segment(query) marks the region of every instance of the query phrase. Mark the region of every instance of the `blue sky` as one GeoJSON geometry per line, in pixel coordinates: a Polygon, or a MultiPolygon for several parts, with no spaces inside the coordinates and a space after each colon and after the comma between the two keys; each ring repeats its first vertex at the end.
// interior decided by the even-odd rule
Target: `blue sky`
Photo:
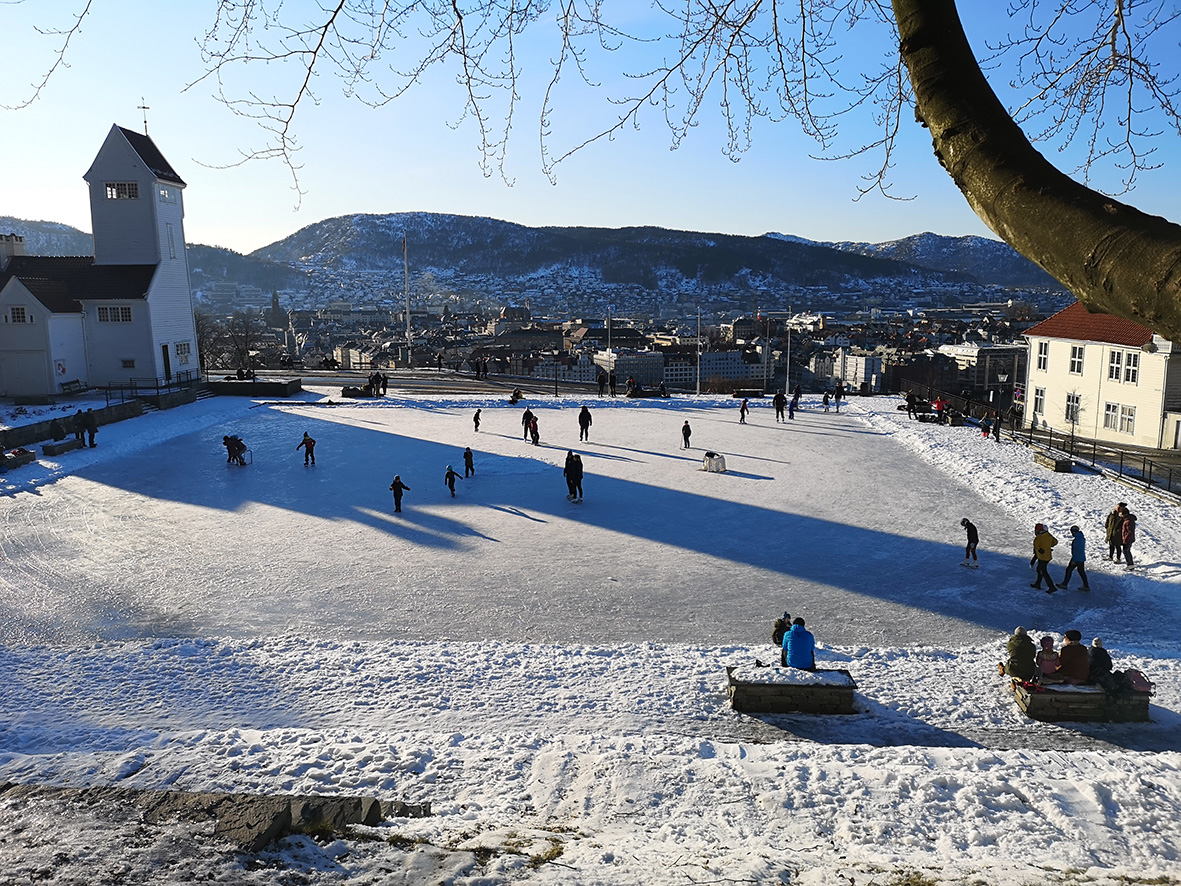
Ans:
{"type": "MultiPolygon", "coordinates": [[[[928,230],[947,235],[990,234],[935,162],[925,130],[906,120],[896,154],[895,189],[915,199],[899,203],[874,194],[855,201],[860,178],[874,169],[873,158],[827,162],[809,158],[819,150],[792,121],[757,125],[752,148],[737,164],[724,156],[725,134],[718,114],[707,111],[701,123],[676,150],[658,110],[648,109],[638,131],[631,128],[581,151],[558,168],[556,186],[543,175],[538,148],[538,93],[523,92],[506,167],[511,187],[498,175],[485,178],[479,166],[478,135],[469,123],[460,122],[461,100],[452,79],[440,72],[398,103],[376,110],[342,96],[339,84],[323,78],[317,86],[320,103],[306,105],[297,121],[302,202],[298,210],[289,171],[279,162],[257,162],[221,169],[261,139],[253,124],[235,116],[212,97],[209,83],[183,91],[203,70],[195,40],[210,26],[215,4],[186,2],[168,8],[136,3],[98,4],[40,99],[24,110],[0,110],[0,215],[59,221],[90,230],[87,191],[82,177],[112,123],[142,129],[141,103],[146,102],[150,135],[186,182],[187,240],[251,251],[321,219],[351,213],[426,211],[488,216],[530,225],[656,226],[751,235],[777,231],[820,240],[889,240],[928,230]]],[[[75,3],[37,4],[0,4],[0,30],[7,36],[0,60],[0,105],[20,103],[52,59],[57,39],[38,35],[32,26],[64,26],[75,3]]],[[[576,143],[609,123],[613,110],[602,90],[576,89],[567,77],[553,124],[555,147],[576,143]]],[[[1149,211],[1168,215],[1178,165],[1167,163],[1176,144],[1161,144],[1165,169],[1147,178],[1129,200],[1149,211]]],[[[875,137],[871,119],[849,116],[841,144],[847,148],[875,137]]],[[[525,45],[526,71],[542,78],[550,48],[537,42],[525,45]]],[[[884,54],[887,45],[850,44],[850,53],[884,54]]],[[[616,60],[609,55],[597,63],[603,77],[616,60]]]]}

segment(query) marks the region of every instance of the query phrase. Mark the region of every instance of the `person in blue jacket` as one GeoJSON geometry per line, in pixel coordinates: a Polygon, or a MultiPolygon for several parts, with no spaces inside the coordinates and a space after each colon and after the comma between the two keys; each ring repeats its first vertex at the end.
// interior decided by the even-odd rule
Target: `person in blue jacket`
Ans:
{"type": "Polygon", "coordinates": [[[1082,590],[1089,591],[1089,582],[1085,568],[1085,538],[1078,525],[1072,525],[1069,530],[1072,536],[1071,547],[1071,558],[1066,569],[1064,577],[1059,587],[1065,589],[1072,574],[1076,569],[1082,581],[1082,590]]]}
{"type": "Polygon", "coordinates": [[[796,617],[792,622],[792,627],[785,633],[783,641],[783,648],[787,666],[794,668],[808,670],[815,670],[815,643],[813,634],[805,629],[805,620],[801,617],[796,617]]]}

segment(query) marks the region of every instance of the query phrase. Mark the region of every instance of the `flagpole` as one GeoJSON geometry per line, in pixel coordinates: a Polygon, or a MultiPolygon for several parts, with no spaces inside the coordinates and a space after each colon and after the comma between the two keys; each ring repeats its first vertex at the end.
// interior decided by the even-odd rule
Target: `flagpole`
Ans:
{"type": "Polygon", "coordinates": [[[406,306],[406,328],[407,350],[407,367],[412,369],[412,353],[411,330],[410,307],[410,299],[408,277],[408,266],[407,243],[406,235],[404,232],[402,243],[404,266],[405,294],[406,306]]]}

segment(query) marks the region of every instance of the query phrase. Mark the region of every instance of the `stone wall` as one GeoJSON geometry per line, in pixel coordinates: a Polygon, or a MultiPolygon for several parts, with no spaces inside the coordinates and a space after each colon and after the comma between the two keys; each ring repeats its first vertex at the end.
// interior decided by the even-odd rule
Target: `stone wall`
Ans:
{"type": "MultiPolygon", "coordinates": [[[[0,430],[0,449],[7,450],[18,447],[27,447],[40,441],[52,439],[51,425],[53,418],[42,422],[0,430]]],[[[136,400],[108,406],[93,410],[99,426],[105,425],[143,415],[143,404],[136,400]]],[[[72,422],[75,414],[63,412],[57,417],[66,426],[67,434],[72,434],[72,422]]]]}

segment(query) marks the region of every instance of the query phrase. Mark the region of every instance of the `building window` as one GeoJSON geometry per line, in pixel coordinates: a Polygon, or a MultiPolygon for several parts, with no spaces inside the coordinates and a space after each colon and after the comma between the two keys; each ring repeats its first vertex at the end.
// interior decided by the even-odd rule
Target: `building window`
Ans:
{"type": "Polygon", "coordinates": [[[174,204],[177,202],[175,189],[170,187],[161,185],[158,190],[159,202],[163,203],[174,204]]]}
{"type": "Polygon", "coordinates": [[[1065,416],[1066,421],[1072,424],[1078,424],[1080,413],[1080,395],[1077,393],[1069,393],[1066,395],[1065,416]]]}
{"type": "Polygon", "coordinates": [[[1120,406],[1119,429],[1120,433],[1134,434],[1135,410],[1135,406],[1120,406]]]}
{"type": "Polygon", "coordinates": [[[98,322],[132,322],[132,314],[130,306],[98,306],[98,322]]]}
{"type": "Polygon", "coordinates": [[[24,324],[28,322],[28,317],[25,306],[12,306],[10,309],[11,322],[15,324],[24,324]]]}
{"type": "Polygon", "coordinates": [[[105,186],[107,200],[138,200],[138,182],[107,182],[105,186]]]}
{"type": "Polygon", "coordinates": [[[1139,357],[1139,352],[1130,351],[1126,353],[1124,372],[1124,382],[1131,384],[1138,384],[1139,357]]]}
{"type": "Polygon", "coordinates": [[[1108,379],[1119,383],[1122,379],[1123,369],[1123,352],[1114,350],[1110,352],[1109,359],[1108,379]]]}
{"type": "Polygon", "coordinates": [[[1071,346],[1069,370],[1070,374],[1083,374],[1084,346],[1071,346]]]}
{"type": "Polygon", "coordinates": [[[1037,364],[1036,368],[1040,371],[1046,371],[1048,367],[1049,342],[1039,342],[1037,352],[1037,364]]]}
{"type": "Polygon", "coordinates": [[[178,364],[183,365],[190,363],[191,349],[191,343],[187,342],[179,342],[174,346],[178,364]]]}
{"type": "Polygon", "coordinates": [[[1104,416],[1103,425],[1104,429],[1112,430],[1116,430],[1118,426],[1119,408],[1118,404],[1110,403],[1105,403],[1104,408],[1104,416]]]}
{"type": "Polygon", "coordinates": [[[123,369],[134,369],[136,362],[134,359],[123,359],[121,362],[123,369]]]}
{"type": "Polygon", "coordinates": [[[171,224],[167,224],[167,237],[170,259],[176,259],[176,249],[174,231],[174,226],[171,224]]]}
{"type": "Polygon", "coordinates": [[[1034,388],[1033,409],[1033,414],[1044,414],[1045,408],[1045,388],[1034,388]]]}

